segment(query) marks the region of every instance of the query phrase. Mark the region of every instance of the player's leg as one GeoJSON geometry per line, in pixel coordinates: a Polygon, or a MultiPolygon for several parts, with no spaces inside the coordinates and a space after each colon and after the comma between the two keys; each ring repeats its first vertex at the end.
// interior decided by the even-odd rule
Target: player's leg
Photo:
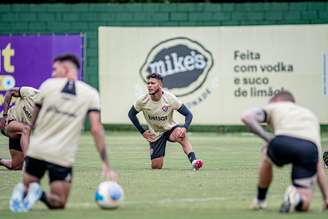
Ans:
{"type": "Polygon", "coordinates": [[[29,143],[29,139],[30,127],[27,125],[23,123],[15,121],[12,121],[8,123],[5,129],[6,133],[7,134],[9,138],[17,139],[20,138],[20,141],[21,147],[24,153],[25,154],[27,147],[29,143]]]}
{"type": "Polygon", "coordinates": [[[313,198],[313,191],[317,176],[318,152],[317,147],[313,143],[303,140],[292,140],[295,142],[289,146],[290,150],[293,151],[293,157],[292,178],[292,185],[287,188],[282,205],[279,212],[286,213],[296,211],[308,211],[311,202],[313,198]]]}
{"type": "Polygon", "coordinates": [[[158,157],[160,158],[155,158],[151,160],[151,168],[154,169],[162,169],[164,161],[163,157],[158,157]]]}
{"type": "Polygon", "coordinates": [[[11,138],[9,138],[9,147],[11,158],[10,160],[2,159],[0,157],[0,165],[5,166],[7,169],[12,170],[21,170],[23,166],[24,158],[24,154],[22,151],[20,144],[20,138],[15,139],[11,138]]]}
{"type": "Polygon", "coordinates": [[[49,174],[50,187],[50,191],[46,193],[41,188],[39,184],[34,183],[32,188],[31,184],[25,199],[24,200],[24,204],[27,209],[29,209],[39,200],[43,202],[49,209],[61,209],[65,208],[69,194],[71,185],[72,175],[72,168],[65,167],[50,163],[46,162],[46,169],[48,170],[49,174]]]}
{"type": "Polygon", "coordinates": [[[280,211],[282,213],[287,213],[295,211],[300,211],[300,212],[309,210],[311,202],[313,198],[313,192],[316,175],[315,176],[307,178],[299,179],[297,179],[303,182],[307,182],[309,184],[306,186],[295,186],[295,184],[288,187],[285,193],[284,200],[281,206],[280,211]]]}
{"type": "Polygon", "coordinates": [[[166,141],[165,134],[163,134],[159,139],[154,142],[151,142],[150,145],[150,149],[151,167],[153,169],[161,169],[163,168],[164,160],[166,145],[167,139],[166,141]]]}
{"type": "Polygon", "coordinates": [[[53,182],[50,185],[50,192],[45,193],[44,191],[42,194],[40,200],[50,209],[64,209],[66,205],[69,195],[71,186],[71,182],[61,181],[58,180],[53,182]]]}
{"type": "Polygon", "coordinates": [[[21,170],[23,166],[24,159],[24,155],[23,152],[15,150],[10,150],[11,159],[10,160],[2,159],[0,157],[0,165],[4,166],[5,167],[10,170],[21,170]]]}
{"type": "Polygon", "coordinates": [[[263,209],[267,207],[266,198],[267,193],[269,188],[272,181],[273,173],[272,166],[272,162],[269,160],[264,152],[262,156],[262,159],[259,168],[259,176],[257,188],[257,195],[251,207],[252,208],[256,210],[259,209],[263,209]]]}
{"type": "Polygon", "coordinates": [[[273,164],[280,167],[286,164],[290,163],[289,159],[280,155],[285,153],[284,146],[281,142],[280,137],[275,137],[268,146],[264,146],[261,150],[262,157],[261,162],[259,168],[259,177],[257,187],[257,195],[252,204],[251,208],[255,210],[263,209],[267,207],[266,198],[268,190],[272,181],[273,175],[273,164]]]}
{"type": "Polygon", "coordinates": [[[58,165],[49,163],[48,166],[49,173],[50,187],[50,192],[44,193],[46,192],[42,192],[42,195],[40,199],[49,209],[64,209],[66,205],[69,195],[71,186],[72,178],[72,168],[60,166],[58,165]]]}
{"type": "Polygon", "coordinates": [[[28,157],[26,159],[26,164],[25,169],[23,175],[23,183],[19,183],[15,186],[12,194],[10,200],[10,207],[11,211],[16,212],[21,212],[29,210],[30,206],[28,205],[27,200],[36,202],[40,198],[41,192],[39,181],[43,176],[46,170],[45,162],[28,157]],[[24,194],[26,195],[24,199],[24,194]]]}
{"type": "Polygon", "coordinates": [[[182,137],[179,136],[179,129],[182,129],[179,127],[175,127],[170,131],[169,135],[168,140],[172,142],[178,142],[182,147],[184,152],[187,156],[194,169],[196,170],[200,169],[203,165],[203,161],[196,158],[196,156],[194,152],[193,151],[192,146],[188,138],[187,133],[182,137]]]}

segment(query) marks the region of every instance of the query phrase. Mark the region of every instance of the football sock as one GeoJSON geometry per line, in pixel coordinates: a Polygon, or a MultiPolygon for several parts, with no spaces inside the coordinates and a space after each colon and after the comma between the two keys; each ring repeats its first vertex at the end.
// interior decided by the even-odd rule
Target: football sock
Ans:
{"type": "Polygon", "coordinates": [[[261,188],[259,185],[257,188],[257,199],[261,201],[265,200],[266,199],[266,195],[268,190],[268,188],[261,188]]]}
{"type": "Polygon", "coordinates": [[[196,160],[196,156],[194,152],[190,152],[187,156],[188,156],[188,158],[191,163],[195,160],[196,160]]]}

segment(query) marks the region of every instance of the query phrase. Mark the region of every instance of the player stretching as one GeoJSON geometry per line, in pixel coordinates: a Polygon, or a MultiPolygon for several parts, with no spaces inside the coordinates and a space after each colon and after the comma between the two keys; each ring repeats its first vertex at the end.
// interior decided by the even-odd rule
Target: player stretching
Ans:
{"type": "Polygon", "coordinates": [[[324,208],[328,208],[328,189],[324,170],[319,161],[319,154],[321,150],[320,141],[320,128],[319,123],[315,115],[309,110],[295,104],[295,100],[292,94],[287,91],[283,91],[273,97],[263,109],[255,108],[243,113],[242,120],[250,130],[268,143],[268,146],[263,150],[264,154],[260,167],[257,197],[252,205],[254,209],[266,208],[266,194],[271,183],[272,179],[272,165],[274,164],[281,167],[287,164],[292,164],[292,171],[291,175],[292,181],[292,185],[287,188],[284,199],[279,212],[285,213],[295,211],[308,211],[311,202],[313,198],[313,188],[317,179],[323,196],[324,208]],[[273,128],[274,134],[268,132],[260,126],[263,121],[273,128]]]}
{"type": "Polygon", "coordinates": [[[65,207],[71,187],[72,175],[72,168],[74,161],[79,139],[85,116],[88,115],[91,125],[91,131],[97,148],[101,158],[104,175],[109,179],[115,180],[116,176],[115,172],[111,171],[108,162],[104,137],[103,127],[100,121],[100,109],[98,92],[93,88],[81,81],[77,80],[77,75],[80,65],[78,59],[73,55],[63,55],[55,58],[53,65],[53,78],[46,81],[40,86],[40,91],[33,114],[32,127],[36,126],[31,136],[30,144],[27,153],[23,177],[23,182],[16,185],[13,191],[10,201],[10,209],[14,212],[22,212],[30,210],[33,205],[39,200],[46,204],[49,209],[61,209],[65,207]],[[39,184],[46,171],[48,171],[49,179],[50,192],[47,193],[43,192],[39,184]]]}
{"type": "Polygon", "coordinates": [[[131,108],[128,115],[133,124],[148,142],[150,142],[150,151],[151,165],[152,169],[161,169],[163,166],[163,158],[165,155],[166,141],[177,142],[182,145],[184,151],[192,165],[194,170],[199,170],[203,165],[203,160],[196,160],[196,156],[192,149],[192,146],[187,137],[186,133],[192,121],[192,114],[185,105],[184,105],[172,94],[163,90],[163,78],[158,74],[151,74],[147,76],[147,83],[148,93],[139,98],[131,108]],[[180,127],[173,119],[173,111],[176,110],[185,117],[185,123],[183,127],[180,127]],[[145,130],[140,124],[136,115],[142,111],[149,126],[150,130],[145,130]]]}
{"type": "Polygon", "coordinates": [[[19,88],[13,88],[7,91],[5,95],[3,106],[3,116],[0,120],[0,127],[2,134],[9,138],[9,148],[11,159],[12,160],[8,160],[0,158],[0,165],[4,166],[10,170],[18,170],[22,169],[24,158],[24,154],[28,145],[29,131],[32,119],[32,112],[35,104],[34,104],[37,97],[39,91],[31,87],[21,87],[19,88]],[[17,99],[14,105],[10,107],[12,97],[18,98],[17,99]]]}

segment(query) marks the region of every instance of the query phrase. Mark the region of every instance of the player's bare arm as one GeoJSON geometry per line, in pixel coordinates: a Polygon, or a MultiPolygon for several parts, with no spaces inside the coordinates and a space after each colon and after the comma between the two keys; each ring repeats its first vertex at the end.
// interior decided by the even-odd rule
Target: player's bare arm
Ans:
{"type": "Polygon", "coordinates": [[[243,123],[244,123],[251,132],[257,135],[261,138],[267,142],[269,142],[272,140],[273,136],[273,134],[268,132],[259,124],[265,122],[265,113],[262,109],[258,108],[254,108],[247,111],[242,115],[241,119],[243,123]]]}
{"type": "Polygon", "coordinates": [[[7,91],[4,98],[4,102],[2,106],[3,108],[3,116],[0,120],[0,129],[4,129],[7,117],[8,113],[7,115],[9,109],[12,97],[20,97],[20,94],[18,86],[7,91]]]}
{"type": "Polygon", "coordinates": [[[103,127],[100,121],[100,113],[98,112],[90,112],[89,114],[89,118],[91,125],[91,132],[95,142],[97,150],[99,153],[102,163],[103,173],[104,175],[108,180],[117,181],[118,176],[115,172],[111,170],[108,159],[107,154],[103,127]]]}

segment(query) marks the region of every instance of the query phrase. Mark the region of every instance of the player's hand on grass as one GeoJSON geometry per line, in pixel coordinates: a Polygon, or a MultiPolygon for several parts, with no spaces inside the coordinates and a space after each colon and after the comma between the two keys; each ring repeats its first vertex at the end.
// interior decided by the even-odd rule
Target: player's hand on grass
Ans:
{"type": "Polygon", "coordinates": [[[143,134],[143,136],[147,141],[152,142],[155,140],[156,135],[152,132],[150,130],[146,130],[143,134]]]}
{"type": "Polygon", "coordinates": [[[325,211],[327,211],[328,209],[328,199],[327,197],[324,201],[322,210],[325,211]]]}
{"type": "Polygon", "coordinates": [[[118,174],[114,171],[109,169],[109,167],[107,165],[103,165],[103,174],[106,179],[106,180],[111,181],[117,182],[119,177],[118,178],[118,174]]]}

